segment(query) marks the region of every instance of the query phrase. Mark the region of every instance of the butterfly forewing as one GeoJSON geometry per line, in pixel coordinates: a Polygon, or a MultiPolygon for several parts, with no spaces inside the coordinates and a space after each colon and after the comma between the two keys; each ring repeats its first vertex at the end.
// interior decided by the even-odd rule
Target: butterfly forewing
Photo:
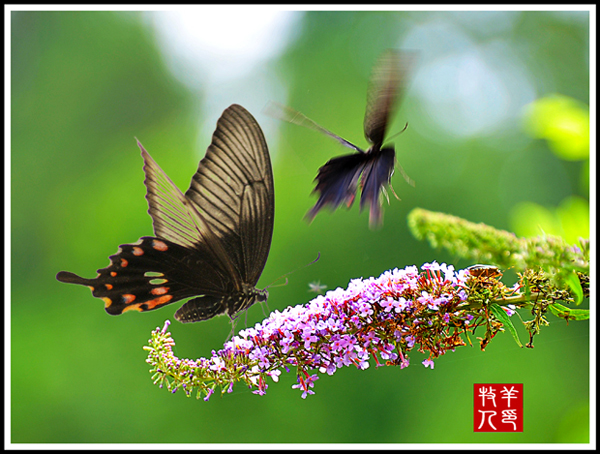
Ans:
{"type": "Polygon", "coordinates": [[[276,118],[320,132],[330,137],[347,147],[359,152],[364,153],[364,151],[352,143],[321,126],[303,114],[289,107],[274,102],[270,102],[265,109],[265,113],[276,118]]]}
{"type": "Polygon", "coordinates": [[[186,247],[196,252],[204,261],[208,260],[210,266],[219,269],[224,276],[230,275],[234,283],[233,288],[237,288],[240,277],[238,272],[223,246],[222,241],[215,235],[194,203],[185,196],[181,192],[138,141],[144,160],[145,184],[147,188],[146,198],[149,205],[148,212],[152,218],[155,235],[186,247]]]}
{"type": "Polygon", "coordinates": [[[267,258],[273,230],[274,207],[273,177],[267,146],[262,132],[258,124],[250,114],[240,106],[234,105],[225,111],[219,120],[211,143],[185,195],[196,207],[221,243],[240,278],[240,287],[242,281],[254,286],[259,278],[267,258]]]}
{"type": "Polygon", "coordinates": [[[144,162],[145,179],[144,183],[147,189],[146,197],[149,207],[148,212],[152,218],[155,235],[189,248],[201,247],[208,243],[206,236],[210,236],[211,232],[206,226],[202,226],[203,221],[192,204],[175,185],[144,148],[138,140],[144,162]]]}
{"type": "Polygon", "coordinates": [[[315,179],[317,183],[313,192],[320,193],[319,199],[312,209],[307,213],[306,217],[310,222],[322,208],[328,205],[334,209],[341,204],[345,204],[349,207],[353,204],[360,176],[365,164],[369,158],[367,154],[363,153],[354,153],[333,158],[320,168],[315,179]]]}
{"type": "Polygon", "coordinates": [[[243,265],[242,270],[244,282],[255,285],[259,278],[267,259],[267,254],[271,241],[273,230],[273,222],[264,222],[265,219],[273,219],[273,203],[271,199],[272,193],[268,191],[267,186],[261,182],[256,182],[245,187],[242,199],[241,212],[240,236],[243,255],[243,265]]]}
{"type": "Polygon", "coordinates": [[[390,118],[403,93],[416,59],[416,54],[404,51],[388,49],[378,59],[372,71],[369,88],[367,94],[367,104],[364,121],[364,130],[366,138],[373,146],[373,150],[379,150],[383,144],[390,118]]]}

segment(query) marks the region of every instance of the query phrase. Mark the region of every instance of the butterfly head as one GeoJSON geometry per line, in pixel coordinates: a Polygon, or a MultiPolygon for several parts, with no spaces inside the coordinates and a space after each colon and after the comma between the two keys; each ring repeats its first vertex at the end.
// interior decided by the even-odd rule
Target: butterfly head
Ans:
{"type": "Polygon", "coordinates": [[[263,302],[267,301],[269,294],[267,290],[258,290],[257,297],[257,302],[263,302]]]}
{"type": "Polygon", "coordinates": [[[268,290],[264,289],[258,289],[245,283],[243,285],[243,294],[249,298],[253,300],[253,302],[257,302],[261,303],[267,301],[269,294],[268,290]]]}
{"type": "Polygon", "coordinates": [[[261,303],[266,301],[268,297],[268,291],[263,289],[264,290],[257,289],[245,283],[244,283],[242,291],[225,297],[224,302],[224,308],[223,313],[229,315],[232,319],[236,317],[237,314],[250,308],[254,304],[258,302],[261,303]]]}

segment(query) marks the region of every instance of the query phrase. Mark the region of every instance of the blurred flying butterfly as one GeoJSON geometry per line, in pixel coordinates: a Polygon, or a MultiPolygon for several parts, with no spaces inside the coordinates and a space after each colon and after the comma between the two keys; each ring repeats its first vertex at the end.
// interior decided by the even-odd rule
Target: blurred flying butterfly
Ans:
{"type": "Polygon", "coordinates": [[[269,152],[261,129],[252,115],[241,106],[233,104],[220,117],[210,145],[184,196],[138,141],[144,163],[146,195],[156,237],[142,237],[136,244],[121,244],[118,253],[110,257],[111,265],[99,270],[96,278],[86,279],[62,270],[56,277],[61,282],[85,285],[91,288],[94,297],[103,299],[108,314],[117,315],[130,310],[145,312],[194,296],[175,312],[175,319],[184,323],[206,320],[221,314],[227,314],[233,321],[238,313],[247,309],[256,302],[266,302],[268,291],[254,288],[266,263],[271,243],[274,218],[274,200],[273,179],[269,152]]]}
{"type": "MultiPolygon", "coordinates": [[[[386,131],[396,105],[401,97],[416,56],[410,53],[388,50],[377,61],[372,72],[367,98],[367,105],[364,120],[364,131],[366,138],[372,146],[366,151],[324,128],[301,113],[271,101],[265,110],[269,115],[319,131],[333,138],[343,145],[356,151],[356,153],[335,157],[320,168],[315,179],[317,185],[313,191],[319,193],[318,201],[305,217],[311,222],[318,212],[325,206],[329,206],[334,210],[343,202],[349,207],[353,204],[360,178],[361,197],[360,210],[369,205],[369,221],[371,228],[382,224],[381,193],[385,194],[385,185],[390,186],[396,160],[393,146],[383,147],[386,131]]],[[[398,166],[407,182],[414,186],[414,182],[407,176],[401,166],[398,166]]]]}

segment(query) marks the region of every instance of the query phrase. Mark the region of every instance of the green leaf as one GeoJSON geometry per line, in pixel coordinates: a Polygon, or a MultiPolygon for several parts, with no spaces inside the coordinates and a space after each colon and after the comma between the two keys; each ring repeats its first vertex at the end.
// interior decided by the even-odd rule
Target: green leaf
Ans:
{"type": "Polygon", "coordinates": [[[572,271],[566,278],[566,282],[573,293],[575,297],[575,304],[580,305],[583,300],[583,289],[580,282],[579,278],[576,272],[572,271]]]}
{"type": "Polygon", "coordinates": [[[495,303],[490,304],[490,308],[496,318],[503,323],[503,324],[510,332],[518,345],[522,348],[523,346],[519,339],[518,334],[510,318],[504,309],[499,305],[495,303]]]}
{"type": "Polygon", "coordinates": [[[581,160],[589,158],[589,107],[567,96],[555,94],[537,100],[529,104],[525,110],[525,128],[532,136],[546,139],[551,149],[559,158],[567,160],[581,160]]]}
{"type": "Polygon", "coordinates": [[[562,318],[566,320],[589,320],[589,310],[583,309],[570,309],[560,304],[556,303],[549,304],[550,311],[556,316],[562,318]]]}

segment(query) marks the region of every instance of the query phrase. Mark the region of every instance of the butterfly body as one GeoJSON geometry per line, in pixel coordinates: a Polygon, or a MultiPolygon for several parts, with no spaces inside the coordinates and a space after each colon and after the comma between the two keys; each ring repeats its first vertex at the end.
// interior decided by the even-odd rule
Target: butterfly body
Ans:
{"type": "Polygon", "coordinates": [[[131,310],[145,312],[190,297],[196,297],[186,302],[175,314],[175,318],[184,323],[205,320],[224,313],[233,320],[239,312],[246,310],[256,302],[266,301],[269,292],[255,288],[267,260],[272,236],[274,216],[273,178],[268,150],[261,129],[251,114],[239,105],[231,105],[221,116],[206,155],[201,161],[188,190],[183,195],[138,141],[144,160],[145,184],[147,188],[148,211],[152,218],[155,237],[141,237],[137,243],[121,245],[117,254],[109,257],[111,263],[107,268],[99,269],[97,278],[87,279],[63,270],[57,274],[58,281],[89,286],[93,296],[102,299],[109,314],[118,315],[131,310]]]}

